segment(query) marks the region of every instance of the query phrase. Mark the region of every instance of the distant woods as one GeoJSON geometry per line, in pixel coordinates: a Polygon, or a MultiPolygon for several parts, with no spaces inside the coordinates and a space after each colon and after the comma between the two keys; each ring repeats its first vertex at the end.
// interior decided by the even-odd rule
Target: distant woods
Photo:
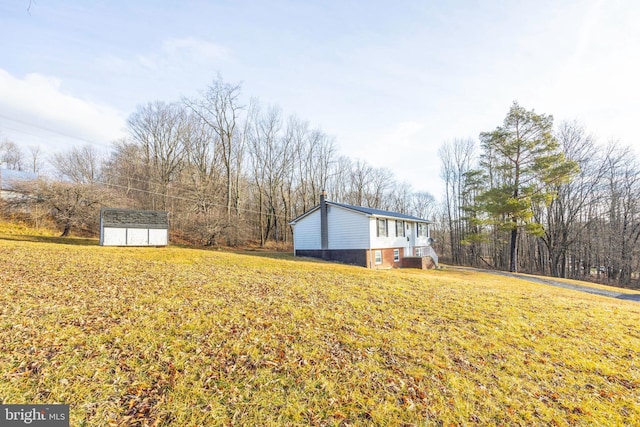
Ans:
{"type": "MultiPolygon", "coordinates": [[[[71,228],[96,231],[99,206],[170,211],[172,238],[200,245],[290,244],[292,240],[290,221],[318,203],[321,190],[326,190],[333,201],[395,211],[427,218],[435,217],[434,199],[430,194],[414,191],[410,184],[397,181],[391,171],[339,155],[334,139],[298,117],[285,115],[278,106],[265,106],[253,99],[247,102],[243,99],[240,85],[228,83],[220,77],[196,97],[168,103],[157,100],[140,106],[127,119],[127,137],[114,143],[109,153],[100,153],[94,146],[86,145],[55,154],[50,160],[57,184],[42,182],[32,186],[30,193],[38,192],[36,197],[13,200],[13,211],[18,203],[39,204],[38,212],[57,217],[59,226],[66,232],[71,228]],[[75,189],[53,198],[56,188],[61,191],[62,187],[75,189]],[[76,211],[80,217],[71,218],[76,211]]],[[[5,164],[16,165],[14,146],[8,146],[5,164]]],[[[24,169],[28,163],[24,157],[17,169],[24,169]]]]}
{"type": "MultiPolygon", "coordinates": [[[[430,193],[415,191],[409,183],[397,181],[392,171],[340,155],[335,139],[296,116],[285,116],[279,107],[262,105],[256,100],[243,98],[240,85],[228,83],[219,77],[196,97],[172,102],[155,101],[140,106],[127,119],[127,137],[113,143],[109,153],[101,153],[92,145],[72,148],[48,158],[52,173],[49,178],[13,186],[28,197],[4,198],[3,212],[31,216],[36,223],[49,217],[67,235],[72,229],[96,233],[100,206],[169,211],[172,240],[199,245],[290,245],[292,241],[291,220],[319,203],[320,191],[327,190],[330,200],[408,214],[437,221],[431,229],[441,262],[607,282],[629,287],[640,273],[640,163],[636,154],[618,143],[598,144],[582,125],[574,122],[555,124],[552,117],[513,104],[501,124],[480,134],[478,139],[457,139],[443,144],[439,150],[444,193],[438,203],[430,193]]],[[[43,174],[42,151],[31,146],[26,154],[13,141],[0,141],[0,160],[5,168],[43,174]]]]}
{"type": "Polygon", "coordinates": [[[640,270],[639,244],[640,230],[640,164],[636,155],[628,148],[615,143],[599,146],[579,123],[562,123],[553,129],[552,117],[525,110],[515,102],[501,126],[480,135],[480,147],[472,140],[459,139],[443,144],[440,150],[441,176],[445,185],[440,234],[441,260],[455,264],[550,275],[560,277],[603,281],[629,287],[640,270]]]}

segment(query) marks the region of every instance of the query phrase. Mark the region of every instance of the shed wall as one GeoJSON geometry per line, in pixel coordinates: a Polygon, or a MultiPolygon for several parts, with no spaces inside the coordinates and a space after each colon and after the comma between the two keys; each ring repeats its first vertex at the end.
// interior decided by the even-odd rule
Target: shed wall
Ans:
{"type": "Polygon", "coordinates": [[[168,212],[162,211],[145,211],[121,209],[102,209],[100,220],[100,245],[107,246],[165,246],[169,244],[168,233],[169,224],[168,219],[168,212]]]}

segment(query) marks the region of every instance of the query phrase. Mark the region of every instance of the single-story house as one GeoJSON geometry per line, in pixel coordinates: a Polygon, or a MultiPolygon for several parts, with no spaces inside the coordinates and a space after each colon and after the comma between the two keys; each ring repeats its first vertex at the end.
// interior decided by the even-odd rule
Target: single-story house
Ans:
{"type": "Polygon", "coordinates": [[[4,169],[0,168],[0,199],[8,200],[26,197],[19,190],[19,184],[35,180],[38,178],[37,174],[29,172],[9,169],[4,169]]]}
{"type": "Polygon", "coordinates": [[[293,228],[295,256],[311,257],[357,265],[370,268],[399,268],[403,267],[432,268],[437,266],[438,258],[432,247],[429,226],[433,221],[399,213],[327,201],[323,191],[319,204],[290,222],[293,228]]]}

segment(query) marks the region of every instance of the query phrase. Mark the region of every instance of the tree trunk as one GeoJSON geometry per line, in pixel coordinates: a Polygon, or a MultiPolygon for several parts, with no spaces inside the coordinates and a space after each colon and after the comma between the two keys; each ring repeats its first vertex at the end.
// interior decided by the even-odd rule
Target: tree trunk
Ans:
{"type": "Polygon", "coordinates": [[[71,224],[70,222],[66,222],[64,225],[63,232],[62,231],[61,237],[65,237],[69,236],[71,228],[71,224]]]}
{"type": "Polygon", "coordinates": [[[514,220],[514,228],[511,232],[510,251],[510,265],[509,272],[517,272],[518,259],[517,258],[518,253],[517,248],[517,244],[518,230],[514,220]]]}

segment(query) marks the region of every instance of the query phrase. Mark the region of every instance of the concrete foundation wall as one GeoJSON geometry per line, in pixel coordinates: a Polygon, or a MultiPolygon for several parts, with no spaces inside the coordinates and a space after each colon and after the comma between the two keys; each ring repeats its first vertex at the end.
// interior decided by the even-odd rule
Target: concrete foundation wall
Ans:
{"type": "Polygon", "coordinates": [[[367,267],[367,250],[295,250],[295,256],[318,258],[329,261],[335,261],[358,266],[367,267]]]}

